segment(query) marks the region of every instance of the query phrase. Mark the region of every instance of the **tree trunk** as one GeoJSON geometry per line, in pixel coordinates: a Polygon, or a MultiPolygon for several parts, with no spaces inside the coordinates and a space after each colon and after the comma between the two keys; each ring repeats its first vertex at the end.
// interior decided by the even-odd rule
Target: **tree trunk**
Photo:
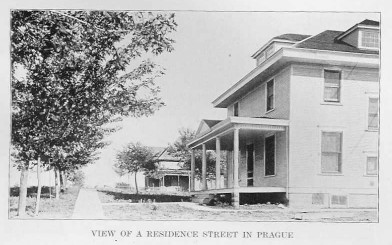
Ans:
{"type": "Polygon", "coordinates": [[[63,178],[64,188],[66,191],[68,187],[67,174],[64,170],[63,173],[63,178]]]}
{"type": "Polygon", "coordinates": [[[19,193],[18,212],[18,216],[25,216],[26,212],[26,208],[27,190],[28,173],[29,169],[29,162],[27,162],[27,165],[23,165],[22,169],[21,170],[20,182],[19,193]]]}
{"type": "Polygon", "coordinates": [[[59,200],[60,194],[60,173],[59,169],[55,167],[54,169],[55,171],[55,199],[58,200],[59,200]]]}
{"type": "Polygon", "coordinates": [[[133,173],[135,174],[135,182],[136,194],[138,194],[138,190],[137,179],[137,172],[133,173]]]}
{"type": "Polygon", "coordinates": [[[40,199],[41,195],[41,164],[40,157],[38,157],[37,170],[37,179],[38,183],[37,188],[37,195],[36,204],[35,215],[37,216],[39,212],[40,199]]]}
{"type": "Polygon", "coordinates": [[[131,178],[130,180],[131,173],[128,173],[128,181],[129,189],[128,187],[129,191],[131,191],[131,178]]]}
{"type": "Polygon", "coordinates": [[[65,175],[65,171],[60,171],[60,184],[61,188],[60,186],[61,191],[63,191],[64,192],[67,188],[67,180],[65,175]]]}

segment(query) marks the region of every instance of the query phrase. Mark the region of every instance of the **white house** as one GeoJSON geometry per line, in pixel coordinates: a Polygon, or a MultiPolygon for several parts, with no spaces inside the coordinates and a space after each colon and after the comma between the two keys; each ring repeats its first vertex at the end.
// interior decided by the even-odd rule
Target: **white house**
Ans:
{"type": "MultiPolygon", "coordinates": [[[[256,67],[212,102],[215,108],[227,108],[227,118],[208,125],[202,120],[197,136],[188,146],[193,149],[201,149],[205,155],[206,150],[216,150],[218,157],[221,151],[227,151],[227,166],[224,175],[224,185],[220,184],[221,169],[217,168],[217,183],[215,189],[208,189],[206,182],[206,162],[204,156],[203,167],[203,190],[191,192],[195,196],[223,194],[231,196],[234,206],[247,202],[276,201],[287,201],[291,207],[370,207],[374,208],[378,206],[378,147],[379,125],[379,39],[380,35],[379,22],[371,20],[365,20],[344,31],[335,31],[327,30],[313,36],[294,34],[285,34],[273,38],[259,49],[252,57],[256,60],[256,67]]],[[[191,189],[194,189],[194,160],[191,169],[191,189]]]]}

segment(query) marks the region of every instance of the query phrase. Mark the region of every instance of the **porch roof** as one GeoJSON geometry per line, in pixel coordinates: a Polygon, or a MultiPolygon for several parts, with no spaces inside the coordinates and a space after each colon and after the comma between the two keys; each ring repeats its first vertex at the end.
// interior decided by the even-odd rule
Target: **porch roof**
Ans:
{"type": "Polygon", "coordinates": [[[212,127],[208,130],[196,136],[197,137],[186,145],[190,148],[195,148],[208,141],[216,137],[222,136],[232,131],[236,128],[241,129],[255,130],[272,131],[284,131],[287,126],[289,125],[289,121],[284,119],[262,118],[240,117],[228,117],[228,118],[218,123],[212,127]]]}

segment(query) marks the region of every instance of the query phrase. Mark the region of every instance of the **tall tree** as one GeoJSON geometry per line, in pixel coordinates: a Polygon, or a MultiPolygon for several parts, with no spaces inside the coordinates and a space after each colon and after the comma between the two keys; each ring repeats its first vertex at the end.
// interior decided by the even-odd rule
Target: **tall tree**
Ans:
{"type": "Polygon", "coordinates": [[[139,143],[129,143],[121,150],[117,153],[116,158],[116,163],[114,164],[114,168],[116,173],[131,173],[135,175],[135,180],[136,194],[138,194],[137,173],[143,171],[150,171],[155,169],[154,158],[154,154],[150,148],[139,143]]]}
{"type": "MultiPolygon", "coordinates": [[[[163,74],[162,69],[150,60],[143,58],[143,54],[148,53],[155,55],[172,51],[174,40],[168,36],[176,29],[174,14],[95,11],[51,11],[13,11],[11,21],[12,104],[12,143],[17,152],[16,157],[22,171],[20,189],[19,214],[23,215],[25,211],[25,198],[26,180],[30,161],[44,155],[49,157],[59,151],[72,153],[79,143],[89,140],[90,153],[103,145],[99,143],[105,134],[115,131],[115,128],[102,128],[108,123],[120,120],[126,116],[148,116],[164,104],[158,96],[159,88],[155,83],[155,79],[163,74]]],[[[69,162],[60,159],[54,162],[58,168],[66,168],[69,162]]],[[[72,161],[74,165],[80,161],[72,161]]]]}
{"type": "MultiPolygon", "coordinates": [[[[191,140],[195,138],[196,134],[194,130],[183,128],[179,130],[179,136],[175,142],[169,146],[168,152],[172,155],[180,158],[184,162],[184,166],[190,169],[191,161],[191,149],[188,148],[187,145],[191,140]]],[[[206,157],[207,161],[207,175],[211,178],[215,178],[215,152],[207,151],[206,157]]],[[[201,179],[202,167],[202,154],[201,150],[195,150],[195,176],[199,179],[201,179]]],[[[221,164],[222,164],[225,158],[224,156],[220,158],[223,160],[221,164]]]]}

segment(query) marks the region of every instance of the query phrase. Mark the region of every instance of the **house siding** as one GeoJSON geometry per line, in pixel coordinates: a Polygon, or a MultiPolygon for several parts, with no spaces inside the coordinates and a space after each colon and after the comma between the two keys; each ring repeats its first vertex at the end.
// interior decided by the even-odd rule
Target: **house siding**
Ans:
{"type": "Polygon", "coordinates": [[[358,47],[359,43],[358,42],[359,32],[360,31],[356,30],[354,31],[342,39],[342,41],[343,41],[355,47],[358,47]]]}
{"type": "Polygon", "coordinates": [[[249,144],[254,144],[254,154],[255,158],[254,165],[254,186],[259,187],[287,187],[287,165],[286,142],[286,132],[280,132],[275,134],[275,141],[276,139],[275,150],[276,154],[275,155],[276,159],[275,174],[274,176],[265,176],[264,153],[264,138],[274,134],[261,135],[246,139],[241,141],[240,146],[240,159],[239,184],[242,188],[247,186],[247,169],[246,146],[249,144]]]}
{"type": "Polygon", "coordinates": [[[328,195],[336,194],[348,196],[348,207],[375,207],[377,203],[377,176],[365,176],[367,154],[377,154],[378,148],[378,132],[367,131],[369,97],[379,95],[378,69],[367,69],[355,67],[337,67],[342,71],[341,92],[341,103],[334,105],[323,103],[323,69],[336,69],[336,67],[296,64],[292,66],[292,76],[290,80],[291,106],[290,115],[290,135],[289,192],[290,206],[304,206],[312,203],[312,193],[324,193],[328,195]],[[342,175],[324,175],[320,173],[321,157],[321,133],[323,131],[337,131],[342,132],[342,175]]]}
{"type": "MultiPolygon", "coordinates": [[[[289,83],[290,79],[290,69],[288,66],[287,68],[278,73],[274,76],[264,81],[257,87],[239,100],[239,117],[262,117],[266,116],[274,118],[283,119],[289,119],[289,99],[290,87],[289,83]],[[275,98],[274,101],[275,109],[267,113],[266,112],[266,83],[272,79],[274,79],[275,85],[274,94],[275,98]]],[[[233,105],[228,107],[228,116],[233,116],[233,105]]]]}

